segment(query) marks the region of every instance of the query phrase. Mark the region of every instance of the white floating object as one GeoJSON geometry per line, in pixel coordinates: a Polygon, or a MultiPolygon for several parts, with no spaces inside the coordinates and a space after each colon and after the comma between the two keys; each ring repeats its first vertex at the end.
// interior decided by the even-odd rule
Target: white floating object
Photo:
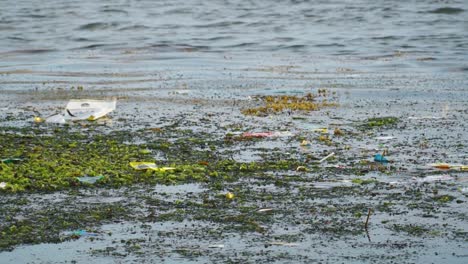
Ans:
{"type": "Polygon", "coordinates": [[[265,208],[257,210],[257,212],[269,212],[274,210],[271,208],[265,208]]]}
{"type": "Polygon", "coordinates": [[[422,183],[427,182],[433,182],[446,181],[453,180],[454,178],[448,175],[437,175],[433,176],[429,176],[422,178],[412,178],[418,182],[422,183]]]}
{"type": "Polygon", "coordinates": [[[53,115],[46,118],[45,121],[47,123],[66,124],[65,116],[62,114],[55,114],[57,115],[53,115]]]}
{"type": "Polygon", "coordinates": [[[100,100],[87,99],[83,100],[70,100],[66,107],[66,112],[68,115],[67,119],[76,120],[84,120],[86,119],[91,120],[95,120],[104,116],[116,109],[116,99],[110,100],[112,101],[106,100],[100,100]]]}
{"type": "Polygon", "coordinates": [[[387,141],[390,140],[395,139],[395,137],[391,136],[379,136],[381,137],[376,137],[377,140],[387,141]]]}
{"type": "Polygon", "coordinates": [[[7,185],[7,183],[6,182],[2,182],[1,181],[0,186],[1,189],[5,189],[7,185]]]}
{"type": "Polygon", "coordinates": [[[212,244],[214,245],[209,245],[208,248],[224,248],[224,245],[222,244],[212,244]]]}
{"type": "Polygon", "coordinates": [[[335,154],[333,151],[332,153],[323,158],[318,162],[321,163],[331,157],[335,155],[335,154]]]}

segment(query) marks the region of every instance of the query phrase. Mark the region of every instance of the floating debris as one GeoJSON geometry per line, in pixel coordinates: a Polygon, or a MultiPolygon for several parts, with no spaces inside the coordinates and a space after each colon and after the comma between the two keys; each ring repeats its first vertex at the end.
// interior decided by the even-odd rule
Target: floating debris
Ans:
{"type": "Polygon", "coordinates": [[[335,154],[333,151],[332,153],[323,158],[318,162],[321,163],[330,158],[331,156],[332,158],[335,154]]]}
{"type": "Polygon", "coordinates": [[[93,184],[100,180],[104,178],[103,174],[98,176],[89,176],[77,177],[77,180],[80,182],[89,184],[93,184]]]}
{"type": "Polygon", "coordinates": [[[254,108],[250,108],[242,110],[243,115],[265,116],[271,114],[280,113],[286,111],[315,111],[319,110],[324,107],[328,107],[337,106],[337,103],[331,102],[325,100],[317,101],[315,95],[309,93],[304,96],[289,96],[285,95],[277,96],[256,96],[252,98],[261,100],[264,104],[264,106],[254,108]]]}
{"type": "MultiPolygon", "coordinates": [[[[110,100],[79,99],[74,99],[69,101],[63,113],[54,115],[48,117],[44,120],[46,123],[50,123],[65,124],[68,120],[72,121],[85,120],[93,121],[103,117],[116,109],[116,99],[110,100]]],[[[37,121],[43,120],[42,118],[38,119],[36,118],[33,120],[37,123],[37,121]]]]}
{"type": "Polygon", "coordinates": [[[389,136],[381,136],[374,138],[377,140],[383,141],[387,141],[395,139],[397,137],[389,136]]]}
{"type": "Polygon", "coordinates": [[[270,212],[274,210],[271,208],[263,208],[258,210],[257,211],[257,212],[262,213],[266,212],[270,212]]]}
{"type": "Polygon", "coordinates": [[[229,192],[228,192],[229,193],[226,193],[225,197],[227,198],[225,199],[232,200],[235,196],[233,193],[229,192]]]}
{"type": "Polygon", "coordinates": [[[99,234],[95,233],[88,232],[85,230],[75,230],[77,231],[72,231],[70,235],[71,235],[72,238],[76,238],[76,239],[81,237],[92,236],[96,236],[99,234]]]}
{"type": "Polygon", "coordinates": [[[296,243],[292,243],[277,241],[273,241],[275,242],[269,242],[268,245],[280,246],[284,246],[293,247],[300,245],[296,243]]]}
{"type": "Polygon", "coordinates": [[[388,159],[387,159],[381,154],[376,154],[374,157],[374,161],[377,162],[383,163],[387,163],[389,162],[388,159]]]}
{"type": "Polygon", "coordinates": [[[157,167],[155,163],[149,162],[131,162],[129,163],[131,167],[137,170],[151,170],[163,172],[172,170],[176,170],[175,169],[174,167],[157,167]]]}
{"type": "Polygon", "coordinates": [[[310,141],[306,140],[303,140],[300,145],[300,146],[304,147],[308,147],[311,146],[311,145],[310,141]]]}
{"type": "Polygon", "coordinates": [[[454,180],[454,178],[448,175],[438,175],[434,176],[428,176],[421,178],[412,177],[414,178],[412,179],[420,183],[430,182],[434,182],[447,181],[454,180]]]}
{"type": "Polygon", "coordinates": [[[1,181],[0,186],[1,189],[5,189],[7,185],[7,183],[6,182],[2,182],[1,181]]]}
{"type": "Polygon", "coordinates": [[[7,164],[13,164],[11,163],[15,164],[20,162],[24,160],[21,158],[5,158],[7,159],[2,159],[1,162],[7,164]]]}
{"type": "Polygon", "coordinates": [[[328,128],[316,128],[318,129],[314,129],[313,132],[321,133],[324,134],[328,134],[328,128]]]}
{"type": "Polygon", "coordinates": [[[292,132],[286,131],[279,131],[277,132],[244,132],[241,136],[241,137],[246,138],[259,138],[278,137],[290,137],[294,135],[292,132]]]}
{"type": "Polygon", "coordinates": [[[464,171],[468,171],[468,165],[453,164],[443,163],[430,163],[432,164],[428,164],[428,166],[439,169],[448,170],[450,169],[464,171]]]}
{"type": "Polygon", "coordinates": [[[211,244],[213,245],[209,245],[208,248],[224,248],[224,245],[222,244],[211,244]]]}

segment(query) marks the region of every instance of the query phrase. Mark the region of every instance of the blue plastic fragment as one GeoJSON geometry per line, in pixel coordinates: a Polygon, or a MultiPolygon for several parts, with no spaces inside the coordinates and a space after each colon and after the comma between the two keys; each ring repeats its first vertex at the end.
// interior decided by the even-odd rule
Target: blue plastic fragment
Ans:
{"type": "Polygon", "coordinates": [[[376,154],[374,157],[374,160],[375,162],[388,163],[388,161],[384,156],[380,154],[376,154]]]}
{"type": "Polygon", "coordinates": [[[87,236],[97,236],[97,234],[96,233],[92,233],[88,232],[85,230],[77,230],[72,232],[72,236],[82,237],[87,236]]]}

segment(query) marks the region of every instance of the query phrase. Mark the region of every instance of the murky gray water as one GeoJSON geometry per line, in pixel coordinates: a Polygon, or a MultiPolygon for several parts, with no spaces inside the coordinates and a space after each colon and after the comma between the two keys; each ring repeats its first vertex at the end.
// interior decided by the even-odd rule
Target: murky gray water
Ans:
{"type": "MultiPolygon", "coordinates": [[[[468,79],[468,0],[399,0],[269,1],[265,0],[245,1],[196,0],[192,1],[128,1],[54,0],[48,1],[0,0],[0,126],[20,125],[30,127],[34,116],[47,116],[62,110],[68,99],[118,96],[118,109],[110,115],[113,122],[111,130],[158,127],[179,119],[185,121],[179,126],[223,136],[227,133],[214,124],[244,123],[255,129],[306,131],[311,125],[323,127],[335,122],[344,126],[370,117],[390,115],[400,117],[406,129],[392,131],[388,135],[396,136],[408,152],[395,154],[398,164],[411,164],[419,138],[429,138],[433,148],[419,158],[421,163],[443,161],[466,164],[466,114],[468,79]],[[323,113],[306,115],[308,119],[286,123],[283,116],[265,119],[242,116],[239,110],[252,94],[299,94],[315,92],[318,87],[338,92],[340,107],[323,113]],[[208,113],[215,115],[207,125],[198,123],[208,113]],[[447,137],[450,144],[444,146],[447,137]]],[[[305,254],[318,259],[326,252],[333,252],[324,262],[362,262],[367,249],[373,257],[384,255],[408,258],[407,262],[439,262],[464,263],[466,243],[444,237],[429,239],[390,233],[381,221],[389,219],[376,213],[372,233],[375,247],[357,251],[354,245],[365,245],[367,237],[351,238],[352,243],[330,241],[305,254]],[[388,242],[416,241],[416,246],[399,251],[392,248],[375,249],[388,242]],[[423,255],[418,256],[419,244],[424,244],[423,255]],[[434,257],[435,250],[442,254],[434,257]]],[[[91,255],[91,248],[105,248],[113,242],[107,237],[100,241],[79,240],[59,244],[23,245],[10,252],[2,252],[0,262],[63,262],[79,258],[83,264],[97,258],[91,255]]],[[[264,246],[255,234],[239,239],[237,235],[223,241],[200,241],[202,249],[212,243],[225,243],[228,256],[234,255],[244,245],[254,245],[252,251],[261,251],[264,246]]],[[[106,225],[101,229],[114,231],[117,237],[130,238],[127,225],[106,225]]],[[[450,219],[455,211],[466,216],[465,204],[454,204],[441,215],[450,219]]],[[[392,221],[418,221],[422,218],[417,214],[391,217],[392,221]]],[[[245,148],[236,160],[254,159],[257,152],[245,148]]],[[[299,250],[310,250],[310,243],[324,239],[309,235],[299,250]]],[[[167,258],[171,262],[191,261],[172,252],[167,258]]],[[[377,143],[357,140],[355,147],[378,147],[377,143]]],[[[461,218],[450,223],[466,231],[466,221],[461,218]]],[[[310,185],[321,189],[346,182],[334,182],[310,185]]],[[[397,175],[381,181],[399,181],[407,175],[397,175]]],[[[458,190],[450,190],[458,199],[467,200],[458,190]]],[[[146,254],[150,255],[157,250],[149,245],[146,254]]],[[[170,249],[174,243],[169,243],[157,249],[170,249]]],[[[113,258],[103,257],[102,262],[116,262],[113,258]]],[[[297,252],[288,248],[278,251],[282,253],[297,252]]],[[[138,262],[132,254],[125,260],[138,262]]],[[[154,229],[158,231],[169,228],[165,225],[154,229]]],[[[433,222],[443,225],[442,217],[433,222]]],[[[457,183],[459,187],[466,187],[465,182],[457,183]]],[[[207,262],[204,257],[193,261],[207,262]]]]}
{"type": "Polygon", "coordinates": [[[214,0],[204,1],[119,1],[115,0],[99,1],[40,1],[2,0],[0,4],[0,67],[4,70],[31,68],[44,71],[53,70],[86,70],[118,73],[124,71],[146,69],[167,69],[182,64],[195,70],[212,65],[226,57],[245,65],[261,63],[273,55],[280,56],[309,57],[309,61],[326,61],[316,68],[328,67],[339,68],[343,64],[358,64],[367,70],[408,71],[467,71],[468,45],[468,2],[463,0],[437,1],[433,0],[385,1],[346,0],[322,1],[269,1],[265,0],[253,1],[214,0]],[[394,63],[384,63],[390,59],[394,63]]]}

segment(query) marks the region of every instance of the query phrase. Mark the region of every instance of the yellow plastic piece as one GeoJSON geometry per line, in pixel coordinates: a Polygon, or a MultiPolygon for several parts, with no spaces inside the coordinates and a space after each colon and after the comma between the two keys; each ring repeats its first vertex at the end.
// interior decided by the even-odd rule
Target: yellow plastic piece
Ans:
{"type": "Polygon", "coordinates": [[[149,162],[130,162],[130,166],[135,169],[138,170],[146,170],[150,169],[151,170],[163,172],[171,170],[172,170],[176,169],[172,167],[157,167],[155,163],[149,162]]]}
{"type": "Polygon", "coordinates": [[[34,122],[37,123],[41,123],[45,121],[43,118],[39,117],[34,117],[34,122]]]}
{"type": "Polygon", "coordinates": [[[327,134],[328,132],[328,128],[317,128],[319,129],[315,129],[312,131],[322,133],[323,134],[327,134]]]}
{"type": "Polygon", "coordinates": [[[229,192],[226,194],[226,199],[230,200],[234,198],[235,197],[233,193],[229,192]]]}

